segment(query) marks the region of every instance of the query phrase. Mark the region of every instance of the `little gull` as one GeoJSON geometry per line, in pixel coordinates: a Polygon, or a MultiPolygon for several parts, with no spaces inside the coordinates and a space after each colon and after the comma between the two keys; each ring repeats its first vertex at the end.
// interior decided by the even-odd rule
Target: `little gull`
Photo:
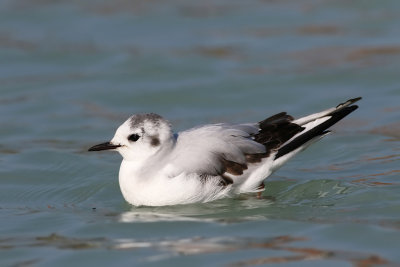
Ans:
{"type": "Polygon", "coordinates": [[[220,123],[201,126],[174,134],[168,121],[156,114],[137,114],[132,116],[119,127],[111,141],[91,147],[88,151],[117,150],[123,157],[119,173],[119,182],[122,193],[126,201],[136,206],[160,206],[212,201],[218,199],[242,193],[256,192],[260,195],[264,188],[264,180],[296,154],[329,133],[327,129],[358,108],[358,105],[351,105],[362,98],[358,97],[347,101],[327,110],[304,117],[296,119],[284,112],[277,114],[257,123],[235,124],[220,123]]]}

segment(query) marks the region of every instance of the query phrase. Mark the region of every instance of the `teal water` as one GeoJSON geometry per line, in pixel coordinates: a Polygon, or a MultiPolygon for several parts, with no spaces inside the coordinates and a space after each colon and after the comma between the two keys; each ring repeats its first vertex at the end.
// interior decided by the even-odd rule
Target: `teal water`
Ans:
{"type": "Polygon", "coordinates": [[[298,1],[147,1],[71,1],[6,0],[0,2],[0,264],[6,266],[254,266],[260,265],[299,266],[400,266],[400,120],[400,2],[395,0],[349,1],[312,0],[298,1]],[[363,96],[359,109],[334,128],[334,133],[298,156],[267,180],[263,201],[248,195],[204,204],[153,208],[145,207],[135,208],[125,202],[120,192],[117,179],[120,156],[112,153],[87,153],[89,147],[112,137],[116,128],[131,114],[139,112],[156,112],[169,119],[177,131],[203,123],[258,121],[283,110],[297,117],[321,110],[356,96],[363,96]]]}

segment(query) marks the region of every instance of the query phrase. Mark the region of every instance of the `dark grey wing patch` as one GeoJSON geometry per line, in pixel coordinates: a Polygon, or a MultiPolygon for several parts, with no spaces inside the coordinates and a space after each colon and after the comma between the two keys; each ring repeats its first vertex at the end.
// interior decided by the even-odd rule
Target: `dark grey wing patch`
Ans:
{"type": "Polygon", "coordinates": [[[233,183],[233,180],[229,177],[230,175],[237,176],[241,175],[248,169],[248,165],[262,162],[263,159],[267,157],[295,135],[303,130],[305,128],[291,122],[295,119],[284,112],[272,116],[258,123],[259,131],[255,133],[250,133],[249,138],[265,147],[265,153],[244,153],[245,161],[244,163],[237,162],[231,159],[227,159],[226,155],[222,154],[216,155],[215,160],[220,164],[218,168],[208,174],[204,174],[201,176],[203,181],[209,179],[219,177],[221,186],[225,186],[233,183]]]}
{"type": "Polygon", "coordinates": [[[221,158],[222,168],[222,174],[224,173],[228,173],[234,175],[242,175],[244,171],[244,170],[248,169],[248,168],[247,164],[242,164],[232,161],[228,160],[224,158],[221,158]]]}
{"type": "Polygon", "coordinates": [[[266,153],[259,153],[255,154],[245,154],[246,162],[249,163],[257,163],[261,162],[263,158],[267,157],[270,154],[266,153]]]}
{"type": "Polygon", "coordinates": [[[209,179],[213,179],[217,178],[221,180],[220,181],[219,185],[224,186],[226,186],[230,184],[233,184],[233,180],[226,174],[236,175],[234,176],[242,175],[244,171],[244,170],[249,169],[248,168],[247,164],[243,164],[239,163],[229,160],[227,160],[223,154],[217,157],[217,159],[220,164],[219,168],[214,170],[214,172],[207,173],[203,173],[199,176],[203,182],[205,182],[209,179]]]}
{"type": "MultiPolygon", "coordinates": [[[[255,156],[256,159],[262,156],[266,157],[270,155],[272,151],[274,151],[291,138],[298,133],[306,129],[292,122],[294,118],[286,113],[287,112],[282,112],[268,118],[260,122],[259,123],[260,131],[253,135],[253,140],[263,145],[266,149],[266,153],[262,155],[255,156]]],[[[254,159],[251,155],[252,159],[254,159]]]]}
{"type": "Polygon", "coordinates": [[[260,130],[256,133],[249,136],[255,141],[265,146],[265,153],[244,154],[246,163],[239,163],[231,160],[227,160],[223,155],[219,158],[222,165],[221,171],[235,176],[242,175],[245,170],[248,169],[248,164],[259,163],[265,158],[269,156],[271,152],[276,151],[279,147],[298,133],[304,130],[304,128],[292,122],[294,118],[284,112],[272,116],[258,123],[260,130]]]}

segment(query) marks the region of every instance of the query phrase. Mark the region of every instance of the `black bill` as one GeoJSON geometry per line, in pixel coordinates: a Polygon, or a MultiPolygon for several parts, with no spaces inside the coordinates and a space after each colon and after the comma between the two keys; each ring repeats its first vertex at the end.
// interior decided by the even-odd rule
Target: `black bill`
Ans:
{"type": "Polygon", "coordinates": [[[108,150],[115,149],[121,146],[122,145],[116,145],[109,142],[104,142],[106,143],[103,143],[93,146],[87,150],[90,151],[97,151],[108,150]]]}

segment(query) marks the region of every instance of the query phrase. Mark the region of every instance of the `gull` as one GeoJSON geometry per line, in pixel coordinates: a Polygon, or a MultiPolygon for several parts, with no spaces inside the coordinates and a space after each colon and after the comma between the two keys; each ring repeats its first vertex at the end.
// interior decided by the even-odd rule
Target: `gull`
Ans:
{"type": "Polygon", "coordinates": [[[199,126],[179,133],[174,133],[169,122],[159,115],[153,113],[147,114],[136,114],[127,119],[117,130],[111,141],[92,146],[88,151],[98,151],[107,150],[118,151],[123,157],[119,173],[119,183],[122,194],[126,201],[135,206],[159,206],[207,202],[244,193],[257,193],[259,197],[264,189],[264,180],[295,155],[313,143],[330,133],[329,128],[343,118],[358,108],[354,103],[362,98],[358,97],[347,101],[327,110],[296,119],[284,112],[279,113],[256,123],[234,124],[222,123],[199,126]]]}

